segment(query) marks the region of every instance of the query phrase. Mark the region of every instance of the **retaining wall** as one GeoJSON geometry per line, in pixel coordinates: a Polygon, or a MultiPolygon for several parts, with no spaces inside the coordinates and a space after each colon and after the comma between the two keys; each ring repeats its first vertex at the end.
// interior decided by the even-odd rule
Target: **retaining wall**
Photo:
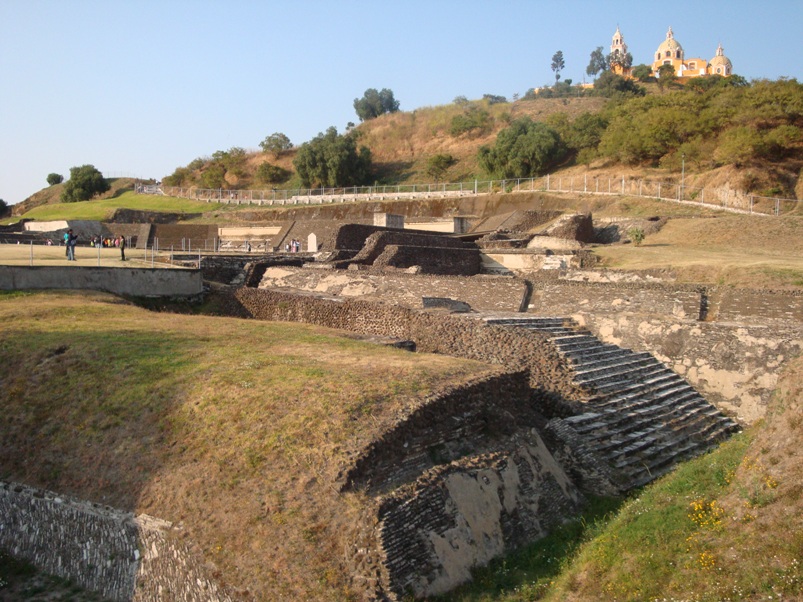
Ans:
{"type": "Polygon", "coordinates": [[[547,316],[570,315],[604,341],[639,351],[649,352],[684,377],[710,401],[744,423],[752,423],[763,416],[777,383],[782,364],[803,351],[803,295],[794,292],[741,289],[723,289],[703,286],[636,283],[605,283],[553,281],[534,283],[534,290],[528,313],[547,316]]]}
{"type": "Polygon", "coordinates": [[[200,270],[186,269],[115,268],[91,267],[22,266],[0,266],[0,290],[52,289],[84,289],[105,291],[116,294],[136,296],[192,296],[200,294],[204,289],[200,270]]]}
{"type": "Polygon", "coordinates": [[[289,288],[326,295],[377,301],[412,308],[421,308],[423,297],[434,297],[449,298],[469,304],[472,309],[482,311],[514,312],[519,311],[528,294],[527,282],[508,276],[481,275],[469,278],[458,277],[370,271],[304,269],[282,266],[267,268],[261,278],[259,288],[289,288]]]}
{"type": "Polygon", "coordinates": [[[84,588],[99,593],[106,599],[123,602],[160,600],[189,602],[230,601],[230,597],[205,576],[201,563],[171,534],[173,530],[170,523],[144,515],[138,516],[111,508],[0,480],[0,546],[18,558],[24,559],[49,574],[72,580],[84,588]]]}

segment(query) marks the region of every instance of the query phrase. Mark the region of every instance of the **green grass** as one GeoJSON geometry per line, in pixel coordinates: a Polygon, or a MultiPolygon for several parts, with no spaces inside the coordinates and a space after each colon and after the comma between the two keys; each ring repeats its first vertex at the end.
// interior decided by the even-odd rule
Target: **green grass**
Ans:
{"type": "Polygon", "coordinates": [[[128,190],[115,198],[72,203],[60,203],[44,205],[34,208],[21,217],[40,221],[59,220],[94,220],[101,221],[108,220],[117,208],[122,208],[136,210],[194,214],[220,210],[226,205],[163,196],[147,195],[140,195],[128,190]]]}

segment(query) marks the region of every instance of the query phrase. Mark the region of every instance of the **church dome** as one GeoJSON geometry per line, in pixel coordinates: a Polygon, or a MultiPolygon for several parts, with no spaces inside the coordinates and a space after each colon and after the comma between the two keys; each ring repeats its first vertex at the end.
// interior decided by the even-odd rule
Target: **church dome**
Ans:
{"type": "Polygon", "coordinates": [[[724,55],[724,51],[721,44],[719,44],[715,57],[710,60],[710,72],[714,74],[725,75],[730,75],[732,71],[732,62],[724,55]]]}
{"type": "Polygon", "coordinates": [[[683,59],[683,49],[680,43],[676,40],[675,40],[671,26],[670,26],[667,33],[666,38],[659,46],[656,52],[656,60],[671,58],[674,59],[683,59]]]}

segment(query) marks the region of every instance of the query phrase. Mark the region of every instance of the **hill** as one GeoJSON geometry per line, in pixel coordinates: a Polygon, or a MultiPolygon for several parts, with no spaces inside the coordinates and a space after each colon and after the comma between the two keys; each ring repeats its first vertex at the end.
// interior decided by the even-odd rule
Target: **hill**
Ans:
{"type": "MultiPolygon", "coordinates": [[[[361,184],[419,183],[542,175],[545,164],[557,176],[574,165],[604,170],[603,175],[656,169],[665,177],[680,178],[682,174],[705,184],[705,174],[728,166],[727,182],[732,189],[757,195],[802,198],[803,192],[800,175],[803,164],[803,86],[792,80],[746,82],[715,77],[695,79],[686,86],[642,96],[637,87],[600,89],[590,96],[530,97],[512,102],[457,99],[449,105],[385,114],[350,129],[346,135],[370,150],[374,168],[361,184]],[[562,143],[548,162],[531,148],[518,159],[492,169],[478,161],[479,148],[494,146],[500,133],[522,117],[545,124],[562,143]]],[[[268,153],[246,153],[241,147],[217,152],[211,157],[201,157],[164,178],[166,185],[208,188],[305,188],[293,165],[299,146],[274,156],[268,153]],[[280,171],[258,171],[270,163],[280,171]]],[[[307,186],[341,186],[345,183],[310,181],[307,186]]]]}

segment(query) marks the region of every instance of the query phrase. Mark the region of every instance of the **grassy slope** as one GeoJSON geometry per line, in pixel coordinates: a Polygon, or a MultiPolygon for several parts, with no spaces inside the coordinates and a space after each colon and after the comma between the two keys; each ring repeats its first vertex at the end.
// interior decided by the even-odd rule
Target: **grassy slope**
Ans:
{"type": "Polygon", "coordinates": [[[335,476],[361,448],[392,424],[410,399],[425,395],[439,386],[496,370],[479,363],[377,347],[331,331],[302,325],[151,313],[108,295],[87,293],[0,294],[0,412],[0,476],[182,523],[187,537],[226,580],[265,601],[282,594],[294,599],[346,599],[351,594],[340,563],[344,542],[363,506],[356,494],[339,496],[332,484],[335,476]]]}
{"type": "Polygon", "coordinates": [[[38,206],[25,213],[22,217],[43,221],[56,220],[89,220],[104,221],[110,219],[116,209],[120,208],[147,211],[158,211],[170,213],[200,213],[206,211],[221,210],[221,205],[217,203],[211,203],[151,195],[140,195],[129,190],[113,198],[72,203],[57,203],[38,206]]]}

